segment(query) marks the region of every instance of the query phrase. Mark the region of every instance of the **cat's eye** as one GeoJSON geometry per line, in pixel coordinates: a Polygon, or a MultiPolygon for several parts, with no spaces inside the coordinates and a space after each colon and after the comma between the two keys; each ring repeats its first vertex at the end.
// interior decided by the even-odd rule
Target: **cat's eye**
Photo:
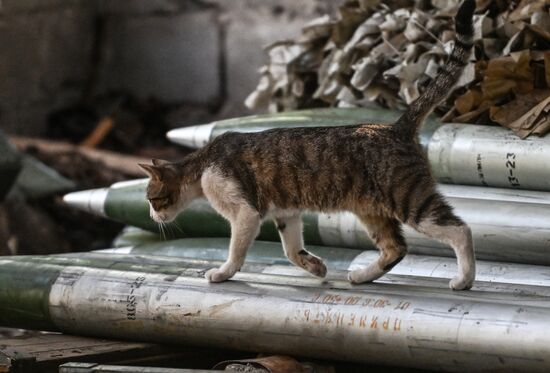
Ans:
{"type": "Polygon", "coordinates": [[[147,199],[150,201],[159,201],[159,202],[163,200],[164,200],[168,201],[169,197],[151,197],[147,199]]]}
{"type": "Polygon", "coordinates": [[[153,209],[158,210],[156,211],[167,208],[171,205],[171,201],[169,197],[154,197],[152,198],[148,198],[149,201],[153,209]]]}

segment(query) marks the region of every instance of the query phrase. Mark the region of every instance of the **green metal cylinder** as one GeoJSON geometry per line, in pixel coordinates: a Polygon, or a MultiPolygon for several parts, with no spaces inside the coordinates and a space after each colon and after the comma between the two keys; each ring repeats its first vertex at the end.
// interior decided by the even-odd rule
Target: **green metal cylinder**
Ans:
{"type": "MultiPolygon", "coordinates": [[[[477,258],[484,260],[546,265],[550,265],[550,258],[548,254],[550,238],[550,222],[549,217],[550,193],[504,189],[450,185],[440,185],[439,189],[455,209],[456,213],[469,225],[472,231],[477,258]]],[[[145,195],[147,179],[118,183],[110,188],[72,193],[64,197],[65,201],[70,204],[96,214],[102,214],[112,219],[155,232],[159,232],[158,225],[149,216],[149,207],[145,195]]],[[[375,247],[359,220],[351,213],[321,213],[305,212],[303,216],[304,227],[303,232],[305,244],[362,249],[374,249],[375,247]]],[[[222,217],[203,199],[198,199],[186,208],[166,230],[166,238],[213,237],[230,237],[230,228],[228,222],[222,217]]],[[[411,253],[454,257],[454,253],[449,246],[429,238],[406,226],[405,235],[411,253]]],[[[258,240],[271,241],[279,241],[279,235],[272,221],[268,219],[262,226],[258,240]]]]}
{"type": "Polygon", "coordinates": [[[57,331],[51,320],[49,310],[49,292],[52,285],[56,280],[63,266],[46,264],[38,264],[30,262],[16,262],[0,258],[0,325],[6,327],[57,331]]]}
{"type": "MultiPolygon", "coordinates": [[[[105,216],[127,224],[160,233],[158,224],[149,217],[149,205],[145,197],[147,180],[118,183],[109,188],[102,206],[105,216]]],[[[230,233],[229,223],[212,208],[205,199],[200,199],[193,202],[170,224],[165,232],[168,238],[203,237],[228,237],[230,233]]],[[[323,245],[322,240],[318,233],[316,216],[312,214],[305,214],[303,219],[304,223],[304,240],[313,245],[323,245]]],[[[258,240],[279,241],[279,234],[273,222],[269,220],[264,223],[258,236],[258,240]]]]}
{"type": "Polygon", "coordinates": [[[112,247],[122,247],[133,246],[145,243],[156,243],[162,241],[162,237],[157,233],[142,229],[137,227],[131,226],[126,226],[114,239],[112,243],[112,247]]]}
{"type": "Polygon", "coordinates": [[[60,266],[18,262],[2,258],[0,262],[0,273],[11,275],[10,281],[0,281],[0,325],[41,329],[101,337],[238,348],[243,350],[352,361],[391,364],[449,371],[490,370],[495,367],[544,372],[550,368],[548,327],[550,323],[549,297],[520,294],[496,294],[488,290],[481,293],[456,293],[423,286],[375,284],[356,286],[340,281],[323,282],[317,279],[248,273],[238,274],[234,280],[219,284],[209,284],[198,272],[175,276],[169,274],[113,270],[75,266],[60,266]],[[20,281],[18,293],[6,291],[14,288],[13,281],[20,281]]]}
{"type": "MultiPolygon", "coordinates": [[[[106,249],[88,253],[75,253],[44,256],[17,256],[4,258],[15,262],[34,263],[38,265],[73,266],[141,272],[160,273],[179,276],[218,267],[227,259],[229,239],[201,238],[203,239],[184,239],[155,244],[147,243],[131,247],[106,249]]],[[[550,296],[550,267],[486,261],[478,261],[476,289],[497,292],[519,293],[550,296]]],[[[456,259],[449,258],[409,254],[387,275],[377,281],[379,283],[435,287],[443,291],[447,291],[446,279],[453,277],[457,270],[456,259]]],[[[249,251],[242,272],[276,274],[294,277],[305,277],[314,282],[319,281],[302,269],[295,266],[287,260],[279,243],[256,241],[249,251]]],[[[347,281],[347,271],[372,263],[378,259],[378,252],[318,246],[311,246],[307,248],[323,259],[329,270],[327,279],[347,281]]]]}
{"type": "MultiPolygon", "coordinates": [[[[222,120],[206,124],[180,128],[168,132],[167,137],[172,141],[193,148],[200,148],[212,139],[228,131],[247,132],[258,132],[273,128],[284,128],[355,125],[366,123],[394,123],[402,113],[394,110],[367,108],[320,108],[314,109],[256,115],[222,120]]],[[[429,117],[423,125],[420,131],[420,142],[425,149],[434,132],[442,124],[433,117],[429,117]]]]}
{"type": "Polygon", "coordinates": [[[14,183],[21,169],[21,157],[11,145],[9,144],[2,131],[0,131],[0,202],[7,195],[14,183]]]}

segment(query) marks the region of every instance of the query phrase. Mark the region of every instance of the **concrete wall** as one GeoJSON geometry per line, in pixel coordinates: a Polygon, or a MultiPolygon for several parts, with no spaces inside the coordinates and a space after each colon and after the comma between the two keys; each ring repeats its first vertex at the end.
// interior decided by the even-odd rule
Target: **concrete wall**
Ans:
{"type": "Polygon", "coordinates": [[[111,90],[117,90],[129,92],[141,98],[153,97],[176,107],[181,104],[205,106],[223,116],[241,115],[247,113],[242,102],[258,81],[257,69],[266,61],[262,47],[276,40],[297,35],[305,22],[327,12],[334,13],[339,0],[116,0],[0,0],[0,127],[9,132],[34,135],[44,133],[46,114],[52,110],[77,102],[88,95],[95,95],[111,90]]]}
{"type": "Polygon", "coordinates": [[[94,32],[93,10],[86,1],[38,0],[1,0],[0,7],[0,126],[7,131],[19,133],[34,133],[43,131],[47,114],[53,108],[60,107],[79,98],[87,81],[90,70],[90,55],[94,32]]]}
{"type": "Polygon", "coordinates": [[[342,2],[337,0],[303,0],[299,1],[293,0],[264,1],[246,0],[218,0],[214,2],[222,9],[222,18],[225,34],[225,44],[226,88],[227,96],[223,112],[223,116],[241,115],[248,112],[244,106],[243,101],[258,83],[260,67],[265,64],[267,57],[263,49],[266,46],[276,41],[297,36],[305,23],[323,14],[329,13],[336,14],[338,4],[342,2]]]}

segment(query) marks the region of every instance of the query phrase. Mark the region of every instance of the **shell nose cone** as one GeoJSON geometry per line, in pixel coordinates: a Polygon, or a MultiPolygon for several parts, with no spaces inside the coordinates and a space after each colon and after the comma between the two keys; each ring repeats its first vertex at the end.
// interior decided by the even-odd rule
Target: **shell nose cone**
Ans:
{"type": "Polygon", "coordinates": [[[166,135],[169,140],[175,143],[183,145],[190,147],[194,147],[194,134],[197,126],[191,126],[189,127],[180,128],[168,131],[166,135]]]}
{"type": "Polygon", "coordinates": [[[166,136],[172,142],[193,148],[197,149],[202,147],[209,141],[215,124],[211,123],[212,124],[199,125],[180,128],[169,131],[166,136]]]}
{"type": "Polygon", "coordinates": [[[107,196],[108,192],[108,188],[99,188],[101,189],[96,189],[74,192],[67,194],[63,197],[63,201],[68,205],[76,208],[96,215],[105,216],[105,203],[107,196]]]}

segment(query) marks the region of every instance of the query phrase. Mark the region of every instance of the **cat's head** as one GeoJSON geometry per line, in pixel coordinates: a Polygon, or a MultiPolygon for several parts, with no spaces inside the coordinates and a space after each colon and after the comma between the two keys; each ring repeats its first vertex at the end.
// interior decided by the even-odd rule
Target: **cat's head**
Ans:
{"type": "Polygon", "coordinates": [[[146,164],[138,164],[150,178],[147,188],[146,196],[149,202],[150,208],[150,215],[153,220],[159,223],[173,221],[180,211],[184,209],[191,201],[198,196],[200,187],[199,183],[186,175],[186,168],[184,163],[173,163],[168,161],[153,159],[152,165],[146,164]]]}

